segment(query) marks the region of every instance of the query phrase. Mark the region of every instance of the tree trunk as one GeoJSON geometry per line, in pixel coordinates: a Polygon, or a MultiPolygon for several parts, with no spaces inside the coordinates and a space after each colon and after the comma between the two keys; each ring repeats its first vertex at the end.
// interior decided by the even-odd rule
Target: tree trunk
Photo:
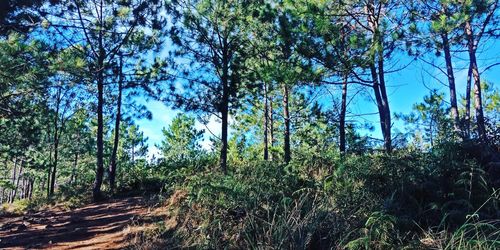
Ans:
{"type": "Polygon", "coordinates": [[[33,176],[30,180],[30,187],[28,197],[29,201],[30,200],[32,199],[33,191],[35,183],[35,179],[33,176]]]}
{"type": "Polygon", "coordinates": [[[53,195],[54,193],[56,177],[57,166],[58,162],[58,155],[59,135],[58,121],[59,119],[59,103],[57,103],[56,113],[56,117],[54,125],[55,125],[54,130],[55,128],[54,135],[54,155],[53,168],[51,172],[49,195],[49,197],[53,195]]]}
{"type": "Polygon", "coordinates": [[[387,116],[388,118],[386,106],[383,100],[379,85],[378,78],[375,66],[374,64],[370,65],[373,82],[373,88],[377,104],[380,121],[382,134],[384,139],[384,147],[386,152],[390,153],[392,149],[391,144],[390,126],[387,126],[388,122],[390,123],[390,115],[389,117],[389,121],[387,121],[387,116]]]}
{"type": "Polygon", "coordinates": [[[441,35],[445,57],[446,66],[447,70],[447,75],[450,94],[450,98],[451,114],[453,122],[455,133],[460,133],[460,121],[458,108],[457,101],[457,96],[456,92],[454,72],[453,67],[449,41],[447,32],[443,32],[441,35]]]}
{"type": "Polygon", "coordinates": [[[290,138],[290,123],[289,102],[289,89],[286,83],[283,86],[283,100],[284,122],[285,127],[284,132],[284,160],[287,165],[290,161],[291,159],[290,138]]]}
{"type": "MultiPolygon", "coordinates": [[[[47,198],[50,198],[50,193],[51,175],[52,167],[54,167],[50,164],[49,165],[47,168],[47,176],[46,180],[47,184],[46,188],[45,192],[46,191],[47,198]]],[[[53,149],[51,148],[49,151],[49,163],[51,163],[53,162],[52,153],[53,153],[53,149]]],[[[47,128],[47,139],[50,140],[50,128],[47,128]]],[[[44,184],[43,188],[45,188],[45,179],[43,184],[44,184]]],[[[53,147],[53,144],[52,145],[53,147]]]]}
{"type": "Polygon", "coordinates": [[[222,124],[221,125],[221,141],[220,162],[220,166],[224,174],[227,174],[227,162],[228,140],[228,124],[229,102],[229,93],[230,89],[229,82],[229,57],[227,49],[228,44],[227,43],[227,38],[223,38],[223,42],[224,46],[222,58],[222,75],[221,79],[222,87],[222,92],[221,115],[222,124]]]}
{"type": "Polygon", "coordinates": [[[341,106],[339,122],[339,146],[341,154],[345,154],[346,152],[346,140],[345,121],[347,105],[347,77],[344,77],[344,81],[342,87],[342,95],[341,106]]]}
{"type": "Polygon", "coordinates": [[[373,34],[372,41],[372,48],[376,50],[371,56],[370,70],[371,72],[373,82],[373,86],[380,118],[381,129],[384,140],[384,147],[386,152],[389,153],[392,151],[391,124],[391,117],[387,93],[386,92],[385,78],[384,61],[384,54],[383,39],[378,28],[379,26],[379,21],[375,11],[375,5],[373,0],[369,0],[365,8],[366,13],[371,30],[373,34]]]}
{"type": "MultiPolygon", "coordinates": [[[[12,175],[12,184],[14,185],[16,181],[17,175],[17,169],[18,161],[16,157],[14,160],[14,165],[12,175]]],[[[11,190],[9,193],[9,197],[8,199],[9,203],[12,203],[13,201],[14,190],[11,190]]]]}
{"type": "MultiPolygon", "coordinates": [[[[98,84],[98,101],[97,112],[98,117],[97,138],[97,163],[96,176],[94,184],[93,193],[93,198],[95,201],[101,199],[101,188],[103,177],[104,170],[103,163],[103,117],[103,81],[102,77],[99,77],[98,84]]],[[[101,75],[103,73],[98,73],[101,75]]]]}
{"type": "Polygon", "coordinates": [[[120,128],[121,112],[122,99],[123,81],[123,59],[120,54],[119,63],[119,70],[118,91],[117,110],[115,126],[115,132],[114,136],[113,149],[111,157],[111,163],[109,169],[109,180],[110,190],[113,194],[115,187],[115,182],[117,163],[116,164],[117,153],[119,141],[120,128]]]}
{"type": "Polygon", "coordinates": [[[264,132],[264,141],[263,139],[264,146],[264,160],[267,161],[269,160],[269,154],[268,141],[269,123],[268,125],[269,119],[269,111],[268,102],[267,89],[267,85],[264,81],[264,124],[263,128],[264,132]]]}
{"type": "Polygon", "coordinates": [[[465,100],[466,98],[465,110],[464,129],[465,136],[466,138],[470,138],[470,129],[471,109],[471,92],[472,72],[472,65],[469,65],[466,87],[466,95],[465,100]]]}
{"type": "MultiPolygon", "coordinates": [[[[274,140],[275,142],[274,135],[274,126],[273,103],[273,99],[274,98],[270,97],[269,102],[269,137],[270,135],[269,141],[270,139],[270,144],[271,150],[274,146],[274,140]]],[[[270,158],[271,161],[273,158],[273,151],[271,151],[270,158]]]]}
{"type": "Polygon", "coordinates": [[[17,177],[16,183],[15,185],[15,189],[13,191],[13,195],[12,195],[10,203],[14,202],[15,199],[18,191],[20,182],[21,176],[23,172],[23,162],[21,159],[21,163],[19,165],[19,171],[17,177]]]}
{"type": "Polygon", "coordinates": [[[93,197],[94,201],[100,200],[101,196],[101,187],[103,179],[104,168],[103,163],[103,127],[104,129],[103,113],[104,97],[103,99],[104,89],[104,76],[103,72],[104,60],[104,53],[101,49],[101,55],[98,62],[99,68],[97,73],[98,75],[97,80],[98,94],[97,117],[98,115],[97,128],[97,161],[96,176],[93,189],[93,197]]]}
{"type": "Polygon", "coordinates": [[[45,187],[46,177],[45,179],[42,175],[41,180],[39,184],[39,187],[38,187],[41,192],[43,193],[43,191],[45,187]]]}
{"type": "Polygon", "coordinates": [[[226,107],[222,112],[222,133],[221,137],[222,141],[220,157],[220,166],[224,174],[227,174],[227,160],[228,140],[228,112],[226,107]]]}
{"type": "Polygon", "coordinates": [[[480,74],[478,68],[476,56],[476,49],[475,40],[473,35],[471,26],[470,21],[465,21],[465,30],[468,47],[469,56],[470,64],[472,71],[472,75],[474,79],[474,94],[475,110],[477,126],[478,134],[479,139],[484,143],[488,142],[487,141],[486,131],[484,117],[483,113],[482,100],[481,87],[480,74]]]}
{"type": "Polygon", "coordinates": [[[26,179],[24,178],[22,178],[21,186],[20,199],[24,199],[25,198],[26,188],[26,179]]]}
{"type": "Polygon", "coordinates": [[[51,178],[51,174],[52,166],[49,165],[47,175],[47,183],[46,190],[47,198],[50,198],[50,188],[51,178]]]}
{"type": "Polygon", "coordinates": [[[383,49],[380,49],[379,54],[378,68],[379,84],[383,109],[383,119],[382,123],[384,142],[384,147],[387,153],[391,153],[392,149],[391,125],[391,116],[388,98],[386,91],[385,78],[384,66],[384,62],[383,49]]]}
{"type": "Polygon", "coordinates": [[[96,157],[97,159],[96,176],[93,189],[93,200],[96,201],[102,198],[101,190],[101,186],[103,181],[104,167],[103,156],[103,136],[104,122],[103,118],[104,94],[104,68],[105,52],[103,42],[103,29],[104,24],[103,9],[103,0],[101,0],[99,10],[99,25],[101,28],[99,32],[98,39],[98,45],[97,66],[97,86],[98,92],[97,119],[97,148],[96,157]]]}

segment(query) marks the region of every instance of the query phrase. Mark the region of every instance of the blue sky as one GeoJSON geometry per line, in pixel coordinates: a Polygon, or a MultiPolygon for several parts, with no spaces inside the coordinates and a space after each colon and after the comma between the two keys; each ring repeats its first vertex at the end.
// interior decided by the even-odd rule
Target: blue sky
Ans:
{"type": "MultiPolygon", "coordinates": [[[[397,72],[391,73],[386,76],[391,113],[408,113],[412,111],[413,104],[422,101],[424,96],[430,93],[430,89],[436,89],[447,94],[449,88],[438,81],[446,82],[446,77],[438,70],[421,61],[415,61],[407,67],[397,72]]],[[[136,121],[147,138],[148,136],[149,156],[159,156],[159,152],[155,145],[160,144],[162,137],[162,128],[168,126],[177,113],[182,112],[181,110],[174,110],[159,101],[144,101],[148,109],[152,112],[153,116],[152,120],[141,119],[136,121]]],[[[490,40],[483,46],[478,54],[478,60],[480,71],[493,63],[500,62],[500,44],[494,40],[490,40]]],[[[454,62],[457,93],[462,96],[465,92],[467,73],[467,62],[468,56],[464,53],[454,54],[454,62]]],[[[372,94],[371,89],[366,88],[365,94],[357,95],[350,105],[350,112],[355,115],[363,114],[376,113],[377,111],[376,105],[372,102],[368,96],[372,94]]],[[[381,138],[381,134],[378,122],[378,114],[361,116],[355,118],[360,122],[368,122],[374,125],[375,130],[362,132],[374,137],[381,138]]],[[[496,66],[481,74],[481,79],[489,82],[498,87],[498,79],[500,79],[500,66],[496,66]]],[[[198,122],[196,125],[198,129],[208,129],[215,134],[220,134],[220,124],[212,117],[206,126],[198,122]]],[[[400,54],[387,63],[388,67],[391,65],[406,65],[411,58],[400,54]]],[[[209,139],[211,134],[206,131],[202,145],[205,149],[210,149],[209,139]]],[[[435,60],[438,65],[444,65],[443,58],[438,58],[432,56],[428,58],[435,60]]],[[[403,129],[402,123],[394,120],[394,129],[403,129]]],[[[321,101],[324,107],[328,108],[328,98],[325,94],[325,99],[321,101]]],[[[340,92],[334,90],[333,94],[340,96],[340,92]]]]}

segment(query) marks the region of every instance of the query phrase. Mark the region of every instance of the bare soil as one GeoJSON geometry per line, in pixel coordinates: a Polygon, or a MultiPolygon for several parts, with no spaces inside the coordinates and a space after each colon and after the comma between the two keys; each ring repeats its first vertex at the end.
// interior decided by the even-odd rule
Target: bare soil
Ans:
{"type": "Polygon", "coordinates": [[[119,199],[103,202],[95,203],[76,209],[68,211],[60,211],[53,209],[48,210],[16,217],[0,218],[0,249],[122,249],[128,246],[128,237],[131,232],[131,225],[141,217],[147,213],[148,209],[143,199],[139,197],[119,199]]]}

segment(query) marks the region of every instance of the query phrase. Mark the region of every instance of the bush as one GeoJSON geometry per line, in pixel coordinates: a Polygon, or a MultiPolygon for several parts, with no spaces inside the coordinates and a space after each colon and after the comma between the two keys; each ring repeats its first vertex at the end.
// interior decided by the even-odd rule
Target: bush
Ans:
{"type": "Polygon", "coordinates": [[[165,206],[169,212],[168,220],[164,221],[161,227],[170,247],[212,249],[344,249],[425,249],[431,247],[493,249],[498,243],[498,207],[499,195],[491,186],[488,175],[478,161],[462,152],[458,144],[444,144],[427,153],[401,149],[390,155],[376,153],[364,155],[349,155],[330,158],[311,167],[295,161],[288,165],[256,161],[243,161],[231,166],[228,176],[219,171],[214,157],[189,163],[185,162],[180,166],[165,164],[162,168],[166,183],[165,189],[170,198],[165,206]]]}

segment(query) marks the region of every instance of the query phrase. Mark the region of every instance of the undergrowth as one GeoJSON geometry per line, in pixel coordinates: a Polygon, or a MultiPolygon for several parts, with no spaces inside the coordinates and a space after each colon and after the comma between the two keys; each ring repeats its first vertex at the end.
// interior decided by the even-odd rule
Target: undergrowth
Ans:
{"type": "Polygon", "coordinates": [[[407,151],[397,152],[391,155],[381,154],[335,156],[310,168],[302,162],[296,161],[287,165],[264,162],[241,162],[233,164],[229,174],[224,175],[215,169],[216,163],[209,161],[180,167],[164,166],[164,194],[169,198],[162,204],[168,212],[166,218],[158,224],[161,229],[151,238],[160,238],[168,242],[169,248],[222,249],[436,249],[499,249],[499,192],[492,188],[491,181],[483,166],[476,160],[447,145],[427,153],[407,151]]]}

